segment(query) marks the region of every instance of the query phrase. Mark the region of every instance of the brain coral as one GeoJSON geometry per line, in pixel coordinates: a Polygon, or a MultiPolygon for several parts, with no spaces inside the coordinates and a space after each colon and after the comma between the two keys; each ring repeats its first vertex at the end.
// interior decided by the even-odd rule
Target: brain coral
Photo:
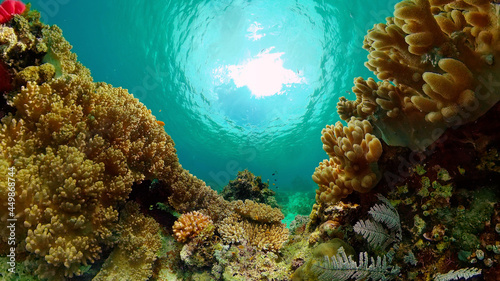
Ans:
{"type": "Polygon", "coordinates": [[[379,130],[384,140],[391,145],[407,146],[413,149],[424,149],[440,136],[447,127],[457,126],[474,120],[483,114],[499,100],[500,95],[493,78],[498,76],[500,69],[496,60],[500,54],[500,24],[498,12],[498,4],[485,0],[443,0],[409,0],[398,3],[395,7],[394,17],[388,17],[386,23],[376,24],[365,37],[364,46],[369,52],[367,66],[382,81],[378,82],[371,79],[356,78],[353,90],[357,98],[352,102],[343,97],[338,104],[338,110],[342,119],[347,120],[352,116],[370,119],[379,130]]]}

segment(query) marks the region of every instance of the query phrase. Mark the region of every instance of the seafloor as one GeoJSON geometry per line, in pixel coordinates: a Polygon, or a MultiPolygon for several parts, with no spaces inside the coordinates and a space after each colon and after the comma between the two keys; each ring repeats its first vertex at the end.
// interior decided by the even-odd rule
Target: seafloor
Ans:
{"type": "MultiPolygon", "coordinates": [[[[367,32],[363,46],[369,53],[366,65],[378,79],[355,78],[355,100],[339,99],[338,114],[346,122],[328,126],[321,132],[325,159],[311,177],[318,185],[316,200],[309,216],[298,216],[286,227],[279,197],[261,178],[245,169],[218,194],[179,164],[173,141],[162,126],[170,120],[160,121],[127,90],[92,80],[89,70],[79,63],[59,28],[41,23],[38,12],[28,9],[0,25],[0,112],[2,125],[0,131],[0,255],[1,280],[375,280],[500,280],[500,180],[499,157],[500,125],[499,84],[500,26],[499,6],[494,0],[409,0],[396,5],[394,15],[367,32]]],[[[287,202],[301,201],[297,196],[287,202]]]]}

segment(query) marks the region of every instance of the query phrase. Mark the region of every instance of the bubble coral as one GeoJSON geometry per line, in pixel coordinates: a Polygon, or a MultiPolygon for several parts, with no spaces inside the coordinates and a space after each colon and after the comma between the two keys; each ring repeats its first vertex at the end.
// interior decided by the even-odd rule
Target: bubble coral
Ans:
{"type": "Polygon", "coordinates": [[[0,5],[0,24],[6,23],[12,19],[13,15],[18,14],[20,14],[24,12],[26,8],[25,4],[20,1],[10,0],[6,0],[1,4],[0,5]]]}

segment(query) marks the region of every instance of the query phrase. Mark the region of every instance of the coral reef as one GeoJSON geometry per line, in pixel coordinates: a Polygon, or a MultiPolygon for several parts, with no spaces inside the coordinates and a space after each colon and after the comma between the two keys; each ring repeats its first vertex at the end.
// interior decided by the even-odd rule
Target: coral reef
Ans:
{"type": "MultiPolygon", "coordinates": [[[[353,277],[376,278],[366,274],[369,267],[389,269],[382,277],[386,280],[426,280],[446,278],[467,278],[481,274],[485,280],[495,279],[500,271],[498,248],[500,236],[496,230],[500,197],[498,189],[497,149],[500,139],[497,122],[500,110],[498,89],[493,77],[498,76],[499,35],[498,6],[497,1],[449,0],[405,0],[395,6],[394,17],[387,18],[385,24],[376,24],[366,35],[363,47],[369,51],[366,67],[375,73],[380,80],[356,78],[352,89],[357,99],[351,102],[342,96],[337,107],[340,118],[346,121],[371,124],[368,132],[361,130],[344,142],[345,127],[339,123],[337,131],[329,126],[323,132],[323,147],[330,157],[316,169],[312,179],[319,185],[317,203],[313,207],[307,229],[311,231],[308,241],[311,245],[337,237],[343,238],[360,253],[359,266],[346,255],[338,254],[316,269],[319,280],[335,277],[340,280],[353,277]],[[349,174],[337,167],[351,159],[346,153],[351,147],[354,139],[361,140],[367,132],[381,139],[377,146],[381,152],[363,167],[376,169],[353,169],[367,175],[373,173],[379,177],[357,193],[352,193],[353,188],[344,184],[349,174]],[[388,198],[378,196],[383,203],[373,205],[376,191],[388,198]],[[356,209],[342,208],[338,203],[358,205],[356,209]],[[368,265],[368,256],[377,258],[377,262],[368,265]]],[[[300,276],[303,265],[294,275],[300,276]]]]}
{"type": "MultiPolygon", "coordinates": [[[[120,205],[127,199],[133,184],[147,178],[161,178],[171,180],[180,170],[172,140],[156,122],[148,109],[125,90],[102,83],[93,83],[88,70],[76,61],[76,55],[70,52],[71,46],[63,38],[60,29],[43,25],[38,20],[37,13],[32,11],[13,18],[7,25],[2,25],[0,32],[1,49],[0,58],[14,77],[13,91],[6,95],[6,102],[15,109],[13,113],[7,114],[2,120],[0,135],[2,182],[7,182],[7,168],[15,169],[15,206],[17,253],[22,256],[28,253],[38,264],[38,276],[56,280],[64,277],[82,274],[82,265],[91,264],[100,258],[104,248],[115,247],[126,247],[126,238],[136,234],[146,236],[148,224],[139,224],[130,235],[126,230],[120,235],[120,228],[127,221],[119,221],[120,205]]],[[[6,225],[10,215],[7,211],[8,193],[7,186],[1,186],[0,195],[3,203],[0,218],[2,227],[1,238],[5,243],[8,236],[6,225]]],[[[153,250],[146,258],[141,256],[141,262],[152,264],[155,254],[153,250]]]]}
{"type": "Polygon", "coordinates": [[[264,203],[273,207],[278,207],[275,197],[276,192],[270,189],[268,183],[262,182],[261,176],[256,176],[252,173],[246,169],[243,171],[239,171],[237,175],[236,179],[230,181],[224,188],[220,194],[224,197],[223,198],[229,201],[244,200],[248,199],[258,203],[264,203]]]}
{"type": "Polygon", "coordinates": [[[126,275],[129,280],[148,280],[152,273],[152,263],[157,259],[157,253],[161,246],[159,231],[159,224],[153,219],[145,216],[139,211],[139,207],[136,203],[130,202],[125,206],[125,210],[120,215],[120,243],[112,252],[103,265],[101,270],[92,280],[96,281],[113,280],[118,280],[126,275]]]}
{"type": "Polygon", "coordinates": [[[500,274],[500,206],[498,157],[499,131],[500,106],[493,79],[499,72],[495,59],[499,50],[498,5],[493,2],[481,0],[407,0],[396,5],[395,16],[369,30],[364,47],[370,52],[367,66],[380,80],[356,78],[353,90],[356,100],[339,99],[338,112],[348,125],[338,123],[322,130],[323,148],[329,157],[315,171],[313,178],[319,187],[310,217],[296,217],[291,234],[282,222],[284,217],[266,183],[248,171],[240,172],[220,195],[179,165],[172,139],[148,109],[124,89],[93,81],[88,70],[79,63],[58,27],[41,24],[35,10],[14,15],[0,27],[0,84],[1,102],[0,155],[0,182],[9,182],[10,174],[15,174],[15,186],[0,185],[0,255],[15,252],[17,273],[0,275],[7,280],[27,279],[67,280],[79,275],[81,279],[116,280],[125,275],[133,280],[289,280],[292,271],[294,280],[320,280],[339,275],[343,278],[377,276],[399,280],[425,280],[482,275],[486,281],[500,274]],[[9,236],[8,219],[16,219],[14,250],[7,248],[9,236]],[[15,206],[9,205],[9,198],[14,198],[15,206]],[[351,257],[360,252],[358,262],[351,257]],[[395,148],[394,144],[411,148],[395,148]]]}

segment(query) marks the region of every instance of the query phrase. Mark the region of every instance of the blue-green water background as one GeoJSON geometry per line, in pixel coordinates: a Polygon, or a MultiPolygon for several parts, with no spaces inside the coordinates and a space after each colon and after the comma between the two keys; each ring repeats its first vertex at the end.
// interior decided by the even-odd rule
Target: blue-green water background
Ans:
{"type": "Polygon", "coordinates": [[[310,177],[318,163],[326,158],[320,139],[322,128],[339,120],[336,110],[337,98],[346,94],[352,100],[354,95],[348,93],[356,76],[374,77],[363,65],[367,52],[362,49],[363,39],[368,29],[392,15],[395,0],[296,0],[169,0],[139,1],[121,0],[99,1],[37,0],[31,6],[40,11],[44,22],[58,25],[83,64],[90,69],[95,81],[102,81],[128,89],[147,106],[158,119],[165,122],[165,130],[175,141],[181,165],[216,189],[221,188],[241,170],[247,168],[283,191],[313,191],[316,187],[310,177]],[[241,63],[272,47],[272,52],[282,52],[283,66],[303,75],[307,80],[307,84],[294,84],[284,87],[284,94],[260,98],[255,98],[246,87],[237,88],[230,80],[222,82],[214,78],[214,69],[221,66],[241,63]],[[249,27],[256,22],[261,29],[258,34],[265,37],[255,41],[249,39],[249,27]]]}

